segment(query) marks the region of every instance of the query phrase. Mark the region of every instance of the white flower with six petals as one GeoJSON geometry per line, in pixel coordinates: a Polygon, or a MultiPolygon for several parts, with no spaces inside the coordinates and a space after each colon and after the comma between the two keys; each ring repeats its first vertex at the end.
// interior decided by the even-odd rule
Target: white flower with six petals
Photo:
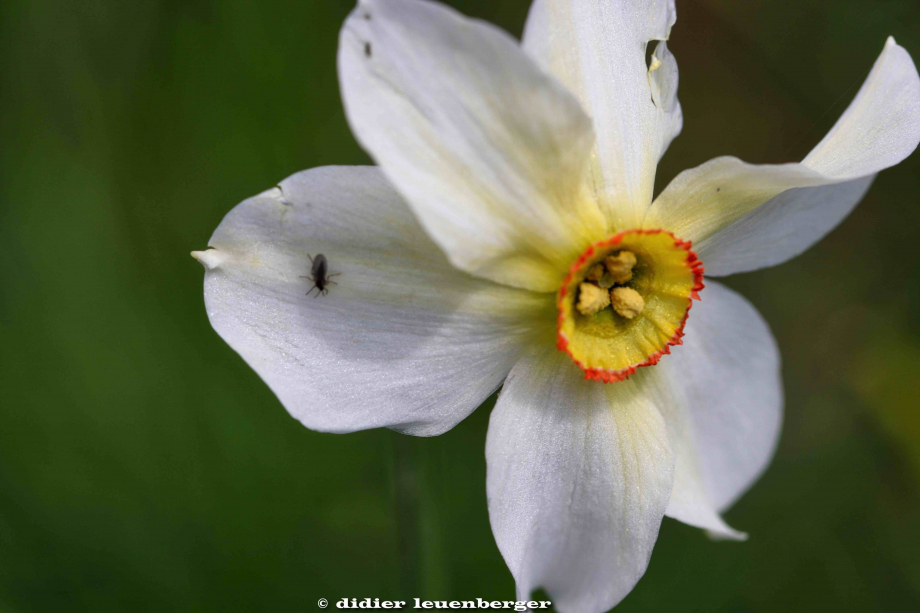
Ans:
{"type": "Polygon", "coordinates": [[[859,93],[829,134],[798,164],[755,166],[725,156],[681,174],[652,202],[656,164],[682,125],[676,62],[664,43],[676,18],[673,0],[535,0],[521,45],[503,31],[426,0],[361,0],[340,32],[339,75],[347,117],[356,136],[379,167],[323,167],[299,173],[234,208],[215,231],[207,251],[192,254],[205,265],[205,305],[214,328],[268,384],[291,414],[311,429],[338,433],[383,426],[413,435],[432,436],[452,428],[502,385],[486,440],[488,510],[496,540],[524,598],[542,585],[560,611],[600,612],[617,604],[644,574],[664,514],[729,538],[744,538],[719,517],[763,471],[773,453],[781,423],[782,395],[777,347],[766,325],[746,299],[702,275],[719,276],[780,264],[805,250],[837,225],[863,197],[876,173],[905,159],[920,142],[920,80],[909,54],[890,38],[859,93]],[[321,298],[308,298],[309,255],[324,253],[339,283],[321,298]],[[604,283],[609,258],[630,257],[624,276],[604,283]],[[647,64],[646,46],[660,40],[647,64]]]}

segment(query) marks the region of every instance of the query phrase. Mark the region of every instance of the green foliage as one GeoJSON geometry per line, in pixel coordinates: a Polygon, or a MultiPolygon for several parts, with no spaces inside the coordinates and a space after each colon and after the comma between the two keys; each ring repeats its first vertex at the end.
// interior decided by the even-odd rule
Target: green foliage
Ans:
{"type": "MultiPolygon", "coordinates": [[[[260,380],[211,330],[202,304],[202,269],[187,254],[202,247],[230,207],[296,171],[317,165],[369,163],[348,132],[338,95],[335,67],[337,29],[353,4],[344,0],[147,2],[16,0],[0,4],[0,528],[0,611],[313,610],[319,597],[512,598],[514,585],[491,536],[486,508],[484,442],[491,402],[443,437],[421,440],[378,430],[339,437],[310,432],[291,419],[260,380]]],[[[920,253],[916,248],[920,224],[920,155],[881,175],[862,206],[823,243],[789,264],[730,280],[766,315],[786,360],[787,417],[777,458],[764,477],[726,518],[752,537],[746,544],[712,543],[701,532],[666,520],[648,572],[621,611],[895,611],[920,604],[920,508],[917,383],[920,372],[920,253]]],[[[733,154],[756,163],[801,159],[843,110],[890,34],[920,59],[920,6],[913,0],[773,3],[710,0],[681,4],[671,46],[680,63],[685,128],[661,164],[659,183],[716,155],[733,154]]],[[[452,4],[519,34],[527,9],[527,0],[467,1],[452,4]]]]}

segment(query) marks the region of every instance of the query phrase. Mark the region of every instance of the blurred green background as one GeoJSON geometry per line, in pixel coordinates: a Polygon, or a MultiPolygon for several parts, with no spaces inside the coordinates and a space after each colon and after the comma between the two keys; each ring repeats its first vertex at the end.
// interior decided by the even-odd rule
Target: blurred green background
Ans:
{"type": "MultiPolygon", "coordinates": [[[[310,432],[290,418],[264,384],[211,330],[202,304],[202,269],[187,253],[203,247],[230,207],[298,170],[320,165],[368,163],[346,126],[334,66],[338,28],[354,3],[345,0],[225,1],[5,0],[0,9],[0,611],[315,611],[318,597],[511,598],[514,586],[489,529],[484,489],[484,440],[491,401],[452,431],[434,439],[412,439],[381,430],[341,436],[310,432]]],[[[618,611],[920,611],[920,153],[880,176],[864,203],[829,237],[792,263],[730,279],[770,321],[783,352],[787,407],[779,453],[763,479],[727,514],[728,522],[752,535],[746,544],[710,542],[701,532],[666,519],[648,573],[618,611]]],[[[680,1],[671,44],[680,66],[685,128],[660,165],[659,189],[679,171],[725,153],[758,163],[800,160],[834,122],[855,93],[890,33],[920,60],[920,4],[915,0],[680,1]]],[[[528,1],[451,1],[452,5],[520,34],[528,1]]]]}

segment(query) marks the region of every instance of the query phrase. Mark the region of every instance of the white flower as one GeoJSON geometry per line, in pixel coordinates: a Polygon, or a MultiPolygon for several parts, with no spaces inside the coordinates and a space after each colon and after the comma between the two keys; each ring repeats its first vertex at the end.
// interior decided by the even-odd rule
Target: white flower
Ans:
{"type": "Polygon", "coordinates": [[[301,172],[231,210],[211,238],[209,250],[194,254],[206,266],[205,299],[212,326],[264,379],[292,415],[314,430],[344,432],[382,426],[425,437],[451,429],[505,382],[490,421],[487,443],[489,513],[498,544],[523,597],[543,585],[560,611],[604,612],[625,597],[646,568],[664,514],[730,538],[744,538],[719,517],[765,469],[778,438],[782,401],[778,350],[766,325],[748,301],[710,279],[691,313],[687,309],[701,287],[701,264],[715,277],[782,263],[811,246],[843,219],[867,191],[875,173],[904,159],[920,142],[920,80],[909,54],[890,38],[857,97],[824,140],[799,164],[756,166],[721,157],[680,175],[652,202],[656,164],[682,125],[675,60],[664,43],[675,20],[673,0],[535,0],[521,46],[506,33],[430,1],[362,0],[342,28],[338,64],[345,107],[353,132],[380,166],[363,168],[326,167],[301,172]],[[323,253],[335,278],[326,295],[308,297],[311,257],[323,253]],[[648,65],[644,54],[649,41],[660,41],[648,65]]]}

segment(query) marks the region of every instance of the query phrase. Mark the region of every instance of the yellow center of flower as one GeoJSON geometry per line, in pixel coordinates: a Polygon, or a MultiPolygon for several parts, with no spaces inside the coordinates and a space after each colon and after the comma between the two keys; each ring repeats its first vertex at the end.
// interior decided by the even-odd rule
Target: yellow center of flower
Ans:
{"type": "Polygon", "coordinates": [[[568,353],[589,379],[611,382],[624,380],[639,367],[657,363],[661,356],[670,352],[670,346],[680,344],[692,299],[699,299],[698,293],[702,288],[702,266],[689,244],[662,230],[628,230],[591,245],[573,264],[557,295],[558,321],[557,347],[568,353]]]}

